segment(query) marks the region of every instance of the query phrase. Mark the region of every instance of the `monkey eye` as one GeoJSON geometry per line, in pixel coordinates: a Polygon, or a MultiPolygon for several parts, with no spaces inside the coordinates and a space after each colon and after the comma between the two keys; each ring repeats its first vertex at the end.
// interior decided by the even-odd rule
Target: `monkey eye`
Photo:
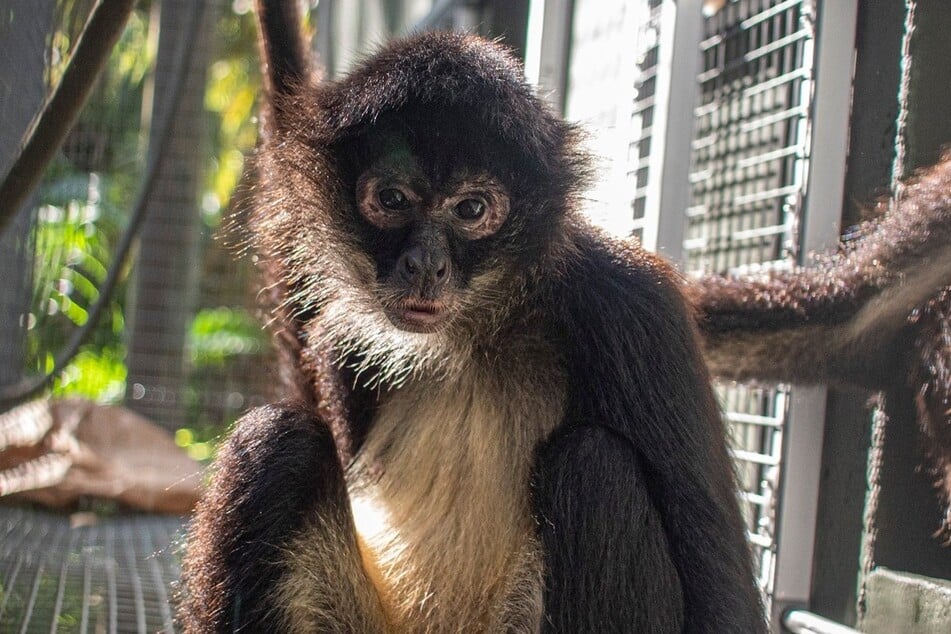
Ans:
{"type": "Polygon", "coordinates": [[[486,206],[484,202],[478,199],[471,198],[465,199],[456,204],[454,208],[454,214],[461,219],[466,220],[476,220],[480,218],[485,214],[486,206]]]}
{"type": "Polygon", "coordinates": [[[404,193],[400,190],[395,188],[382,189],[378,194],[378,199],[381,205],[388,210],[397,211],[402,211],[407,209],[410,204],[408,199],[404,193]]]}

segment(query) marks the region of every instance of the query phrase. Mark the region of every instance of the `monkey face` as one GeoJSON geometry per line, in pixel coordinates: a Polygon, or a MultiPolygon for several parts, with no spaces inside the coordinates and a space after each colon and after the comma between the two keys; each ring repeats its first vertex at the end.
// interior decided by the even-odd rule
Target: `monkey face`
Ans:
{"type": "Polygon", "coordinates": [[[433,332],[443,328],[466,302],[471,277],[480,269],[478,244],[495,235],[510,214],[509,196],[506,189],[492,174],[463,168],[444,170],[441,178],[422,168],[412,155],[399,153],[381,157],[357,178],[355,189],[356,207],[362,222],[367,245],[377,267],[377,294],[387,318],[399,329],[420,333],[433,332]]]}

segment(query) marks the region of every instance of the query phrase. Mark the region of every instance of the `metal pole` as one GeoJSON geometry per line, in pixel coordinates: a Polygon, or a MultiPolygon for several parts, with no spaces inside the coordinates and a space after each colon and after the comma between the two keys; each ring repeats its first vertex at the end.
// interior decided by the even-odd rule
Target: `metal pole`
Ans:
{"type": "Polygon", "coordinates": [[[859,631],[835,622],[810,612],[803,610],[792,610],[785,613],[782,620],[784,627],[794,634],[860,634],[859,631]]]}

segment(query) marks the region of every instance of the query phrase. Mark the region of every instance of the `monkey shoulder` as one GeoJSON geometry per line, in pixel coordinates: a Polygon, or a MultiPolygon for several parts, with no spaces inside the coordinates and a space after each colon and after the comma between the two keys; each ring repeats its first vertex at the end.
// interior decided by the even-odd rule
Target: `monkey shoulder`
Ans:
{"type": "Polygon", "coordinates": [[[587,230],[576,237],[572,257],[559,279],[554,293],[559,296],[561,327],[572,333],[573,340],[589,345],[584,336],[595,338],[599,336],[617,339],[619,344],[633,337],[639,350],[652,343],[670,342],[671,337],[692,347],[696,344],[691,310],[685,298],[683,280],[679,273],[661,257],[647,252],[636,241],[615,239],[587,230]]]}
{"type": "Polygon", "coordinates": [[[577,240],[572,262],[564,268],[551,304],[554,308],[554,331],[559,340],[569,379],[569,417],[604,425],[630,439],[643,441],[644,420],[651,419],[656,431],[675,425],[707,424],[712,417],[702,408],[712,402],[710,383],[700,352],[694,321],[682,292],[682,283],[677,273],[661,259],[645,251],[635,243],[582,234],[577,240]]]}

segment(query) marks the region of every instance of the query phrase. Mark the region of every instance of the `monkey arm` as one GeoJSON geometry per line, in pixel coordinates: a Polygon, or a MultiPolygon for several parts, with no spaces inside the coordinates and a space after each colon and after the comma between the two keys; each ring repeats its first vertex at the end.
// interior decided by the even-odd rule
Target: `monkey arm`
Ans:
{"type": "Polygon", "coordinates": [[[544,602],[546,619],[544,632],[630,632],[677,633],[683,631],[684,609],[681,584],[658,513],[650,497],[637,456],[629,442],[602,426],[565,426],[538,450],[532,486],[545,562],[544,602]]]}
{"type": "Polygon", "coordinates": [[[379,601],[361,566],[343,474],[330,430],[307,411],[282,406],[267,406],[252,411],[241,419],[218,455],[215,476],[192,521],[183,568],[183,603],[178,614],[187,633],[286,631],[290,632],[333,631],[375,632],[383,630],[379,601]]]}
{"type": "MultiPolygon", "coordinates": [[[[586,440],[594,457],[567,462],[565,482],[581,481],[579,489],[564,488],[553,492],[558,498],[583,500],[577,508],[585,511],[600,505],[600,512],[589,521],[576,516],[570,520],[598,536],[587,543],[615,544],[605,534],[644,540],[659,554],[661,540],[665,540],[682,589],[685,632],[764,632],[765,624],[760,597],[754,583],[749,550],[737,503],[735,483],[718,408],[697,345],[692,321],[667,266],[641,252],[616,245],[607,249],[591,244],[582,248],[582,260],[567,276],[561,319],[567,338],[570,390],[566,425],[595,425],[605,428],[598,441],[586,440]],[[630,509],[645,502],[640,490],[646,491],[662,527],[662,535],[646,536],[650,531],[630,509]],[[624,478],[633,484],[627,493],[613,485],[624,478]],[[598,465],[589,476],[585,462],[598,465]]],[[[653,568],[634,569],[625,558],[610,553],[589,561],[586,551],[568,545],[555,551],[546,547],[546,556],[565,559],[553,569],[609,580],[647,574],[653,568]],[[589,562],[607,567],[604,571],[586,570],[589,562]]],[[[598,618],[616,620],[621,631],[624,615],[607,613],[598,618]]],[[[608,587],[586,588],[588,593],[618,591],[608,587]]],[[[556,532],[563,517],[549,518],[556,532]]],[[[640,605],[636,609],[651,611],[652,605],[640,605]]],[[[660,555],[653,557],[665,569],[660,555]]],[[[570,539],[570,529],[560,538],[570,539]]]]}
{"type": "Polygon", "coordinates": [[[733,380],[759,379],[798,382],[847,382],[877,390],[895,379],[896,359],[908,360],[915,337],[914,323],[928,322],[914,314],[951,282],[951,157],[909,182],[896,210],[885,214],[880,220],[867,223],[854,232],[858,237],[845,242],[838,253],[816,260],[815,266],[757,276],[707,276],[696,282],[694,290],[706,358],[714,375],[733,380]]]}

